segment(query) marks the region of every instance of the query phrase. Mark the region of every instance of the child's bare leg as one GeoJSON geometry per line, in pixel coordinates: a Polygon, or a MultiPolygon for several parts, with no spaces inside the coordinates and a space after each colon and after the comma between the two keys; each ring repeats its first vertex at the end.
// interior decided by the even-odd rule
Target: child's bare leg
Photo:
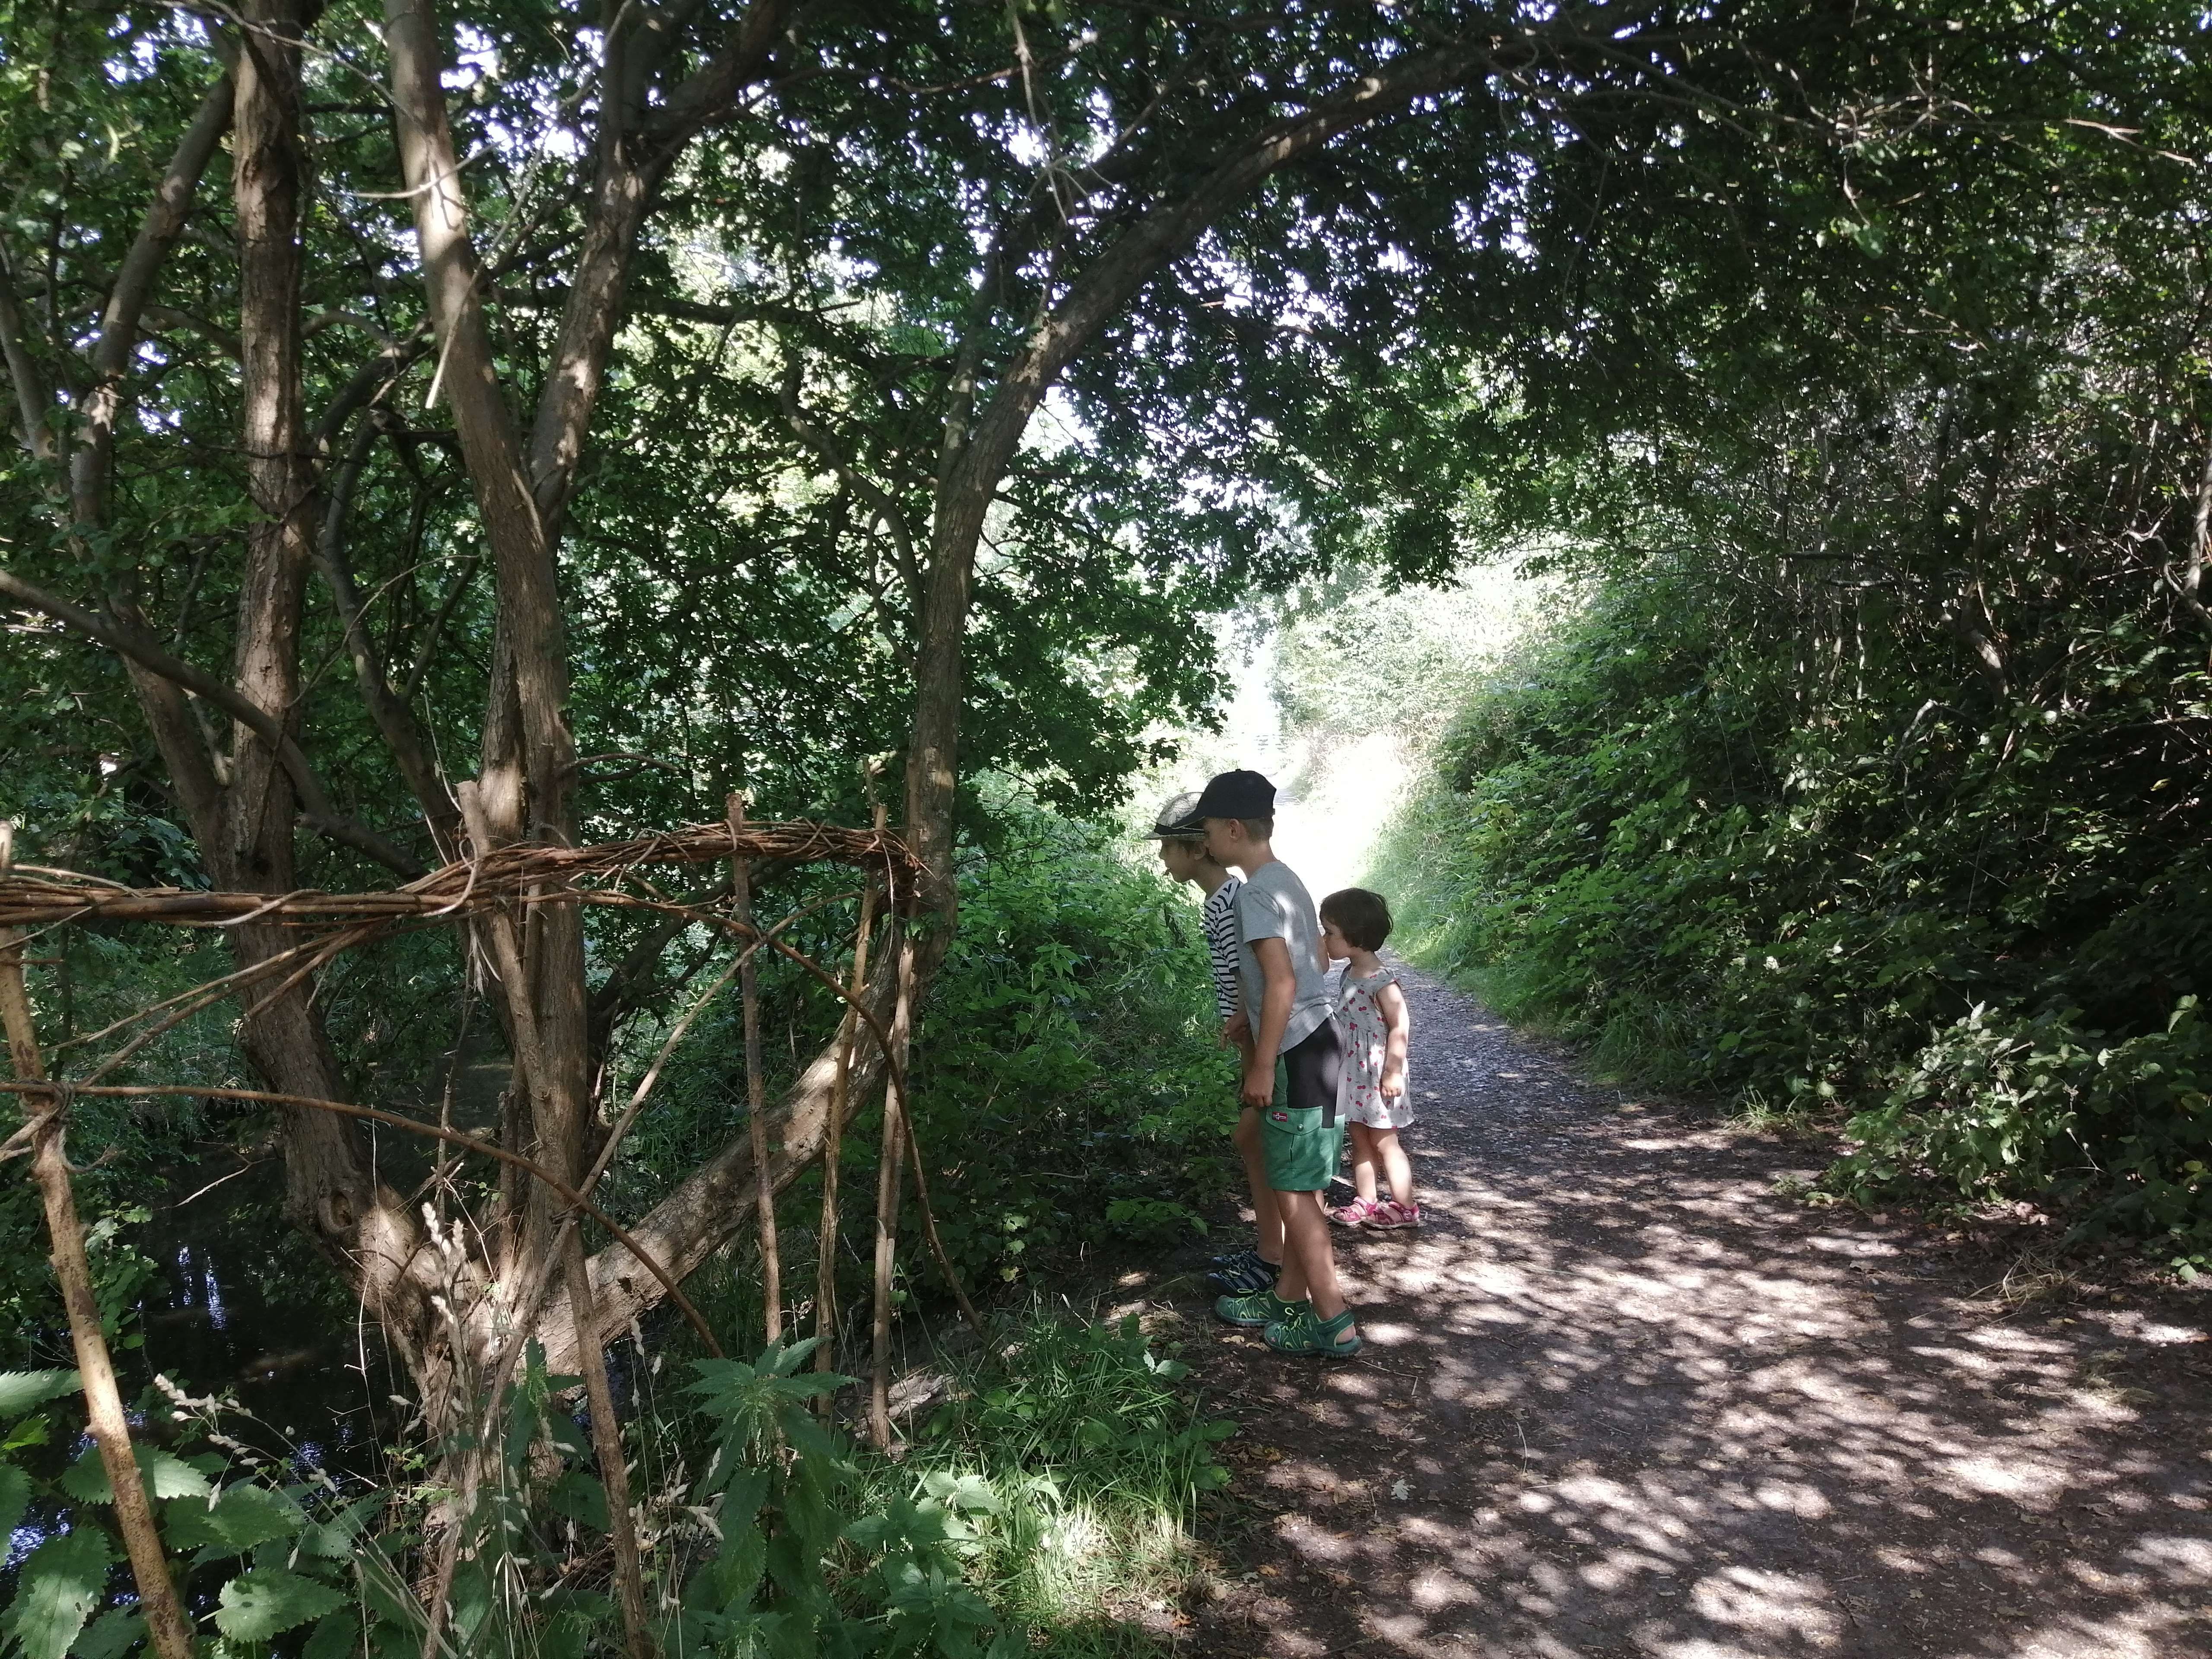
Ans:
{"type": "Polygon", "coordinates": [[[1364,1131],[1369,1138],[1376,1158],[1379,1160],[1395,1201],[1408,1209],[1416,1207],[1413,1173],[1409,1159],[1403,1148],[1396,1129],[1379,1130],[1359,1125],[1352,1125],[1355,1139],[1364,1131]]]}
{"type": "Polygon", "coordinates": [[[1276,1197],[1267,1181],[1259,1113],[1248,1106],[1241,1110],[1233,1139],[1243,1161],[1255,1218],[1257,1255],[1272,1264],[1285,1261],[1284,1224],[1276,1197]]]}
{"type": "Polygon", "coordinates": [[[1352,1154],[1352,1164],[1353,1182],[1360,1201],[1371,1206],[1377,1200],[1376,1134],[1369,1125],[1352,1122],[1347,1123],[1352,1154]]]}
{"type": "Polygon", "coordinates": [[[1325,1322],[1344,1312],[1346,1304],[1337,1280],[1330,1233],[1320,1192],[1277,1194],[1285,1231],[1285,1267],[1275,1293],[1285,1301],[1311,1300],[1316,1315],[1325,1322]]]}

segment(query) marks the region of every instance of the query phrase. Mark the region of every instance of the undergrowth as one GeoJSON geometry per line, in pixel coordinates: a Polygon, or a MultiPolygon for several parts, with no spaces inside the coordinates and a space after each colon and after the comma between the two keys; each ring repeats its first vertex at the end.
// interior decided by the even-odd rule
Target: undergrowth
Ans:
{"type": "MultiPolygon", "coordinates": [[[[672,1659],[934,1654],[944,1659],[1006,1659],[1030,1651],[1136,1659],[1161,1647],[1136,1615],[1179,1603],[1197,1566],[1193,1531],[1199,1497],[1227,1481],[1212,1451],[1232,1425],[1204,1419],[1180,1363],[1155,1352],[1133,1320],[1103,1327],[1038,1313],[1003,1326],[987,1356],[963,1362],[902,1461],[877,1453],[817,1420],[813,1402],[847,1380],[808,1366],[811,1341],[772,1347],[756,1360],[641,1364],[627,1439],[654,1649],[672,1659]]],[[[139,1403],[162,1437],[139,1449],[174,1579],[214,1657],[417,1659],[428,1637],[419,1590],[428,1582],[430,1521],[451,1492],[440,1463],[414,1458],[415,1480],[335,1479],[229,1401],[160,1386],[139,1403]]],[[[490,1478],[469,1516],[436,1652],[568,1659],[623,1650],[605,1548],[606,1502],[568,1377],[549,1376],[534,1358],[505,1401],[490,1478]]],[[[86,1443],[73,1372],[0,1373],[0,1522],[12,1535],[1,1631],[22,1659],[118,1659],[145,1638],[97,1452],[86,1443]]]]}

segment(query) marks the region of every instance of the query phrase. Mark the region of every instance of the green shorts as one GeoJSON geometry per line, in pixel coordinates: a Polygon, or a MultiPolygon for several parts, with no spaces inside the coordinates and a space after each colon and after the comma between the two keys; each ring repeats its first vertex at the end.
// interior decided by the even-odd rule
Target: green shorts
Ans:
{"type": "Polygon", "coordinates": [[[1337,1169],[1345,1133],[1340,1120],[1323,1127],[1324,1113],[1334,1120],[1340,1068],[1340,1045],[1333,1021],[1323,1019],[1319,1027],[1283,1053],[1277,1060],[1274,1099],[1261,1115],[1261,1146],[1269,1188],[1279,1193],[1320,1192],[1328,1187],[1337,1169]]]}
{"type": "Polygon", "coordinates": [[[1277,1193],[1319,1192],[1328,1188],[1339,1164],[1344,1132],[1342,1122],[1323,1128],[1320,1107],[1297,1109],[1282,1104],[1279,1099],[1261,1115],[1261,1146],[1268,1188],[1277,1193]]]}

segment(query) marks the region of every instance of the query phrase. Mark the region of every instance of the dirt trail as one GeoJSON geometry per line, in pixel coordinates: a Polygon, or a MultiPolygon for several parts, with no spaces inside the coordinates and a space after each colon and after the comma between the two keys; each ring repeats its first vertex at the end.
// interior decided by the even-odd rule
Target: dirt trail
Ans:
{"type": "Polygon", "coordinates": [[[1429,1207],[1421,1232],[1339,1237],[1370,1347],[1360,1360],[1326,1370],[1283,1360],[1212,1322],[1194,1281],[1182,1281],[1187,1358],[1244,1431],[1229,1443],[1240,1530],[1224,1544],[1232,1584],[1184,1633],[1200,1655],[1645,1656],[1690,1659],[1841,1655],[1878,1659],[2148,1659],[2212,1654],[2212,1362],[2202,1296],[2088,1291],[2015,1305],[1982,1291],[2002,1268],[1932,1228],[1809,1208],[1775,1193],[1778,1177],[1813,1173],[1816,1152],[1577,1082],[1563,1061],[1437,983],[1415,978],[1413,1079],[1426,1121],[1410,1135],[1429,1207]]]}

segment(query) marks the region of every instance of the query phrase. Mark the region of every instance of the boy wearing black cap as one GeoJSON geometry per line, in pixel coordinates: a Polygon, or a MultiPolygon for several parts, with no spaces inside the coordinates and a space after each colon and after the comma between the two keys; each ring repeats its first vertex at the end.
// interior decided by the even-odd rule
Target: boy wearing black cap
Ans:
{"type": "Polygon", "coordinates": [[[1304,883],[1272,853],[1274,787],[1257,772],[1238,769],[1212,779],[1193,812],[1205,823],[1208,854],[1246,877],[1234,905],[1239,940],[1239,1018],[1231,1026],[1245,1056],[1237,1142],[1249,1157],[1255,1148],[1282,1229],[1282,1263],[1276,1283],[1217,1301],[1216,1315],[1233,1325],[1261,1328],[1269,1346],[1280,1352],[1340,1358],[1358,1353],[1363,1343],[1337,1284],[1330,1231],[1321,1197],[1335,1170],[1344,1130],[1334,1121],[1340,1052],[1322,975],[1318,916],[1304,883]]]}

